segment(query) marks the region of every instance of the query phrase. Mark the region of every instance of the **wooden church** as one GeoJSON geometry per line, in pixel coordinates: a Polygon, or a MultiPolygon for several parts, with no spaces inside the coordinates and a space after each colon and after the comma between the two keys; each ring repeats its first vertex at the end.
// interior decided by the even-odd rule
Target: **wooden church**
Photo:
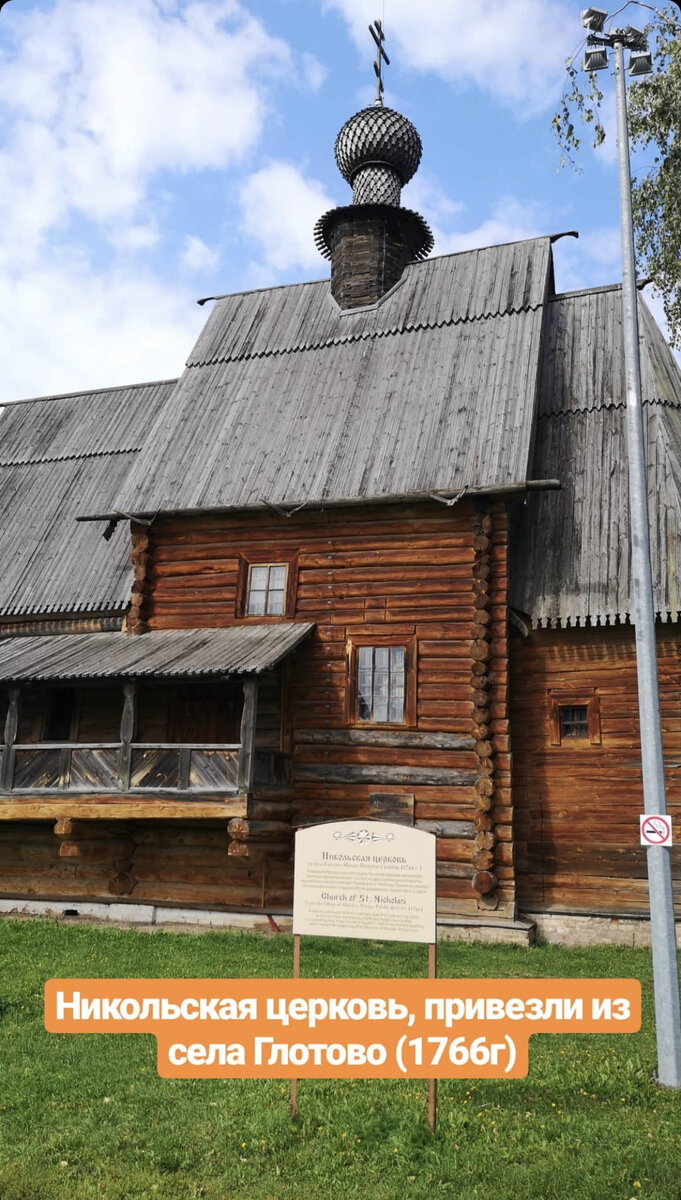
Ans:
{"type": "MultiPolygon", "coordinates": [[[[437,833],[438,915],[443,928],[514,930],[548,917],[642,919],[647,913],[646,865],[637,830],[642,797],[629,565],[621,297],[617,286],[555,294],[551,236],[434,258],[424,218],[400,206],[401,189],[418,168],[422,143],[412,123],[380,102],[350,118],[336,140],[337,165],[352,188],[352,203],[320,216],[314,236],[331,266],[330,279],[218,297],[180,379],[27,401],[7,407],[0,419],[0,660],[4,737],[0,761],[0,903],[4,911],[48,905],[58,912],[94,902],[124,911],[204,910],[283,919],[292,910],[293,834],[298,827],[338,818],[388,818],[437,833]]],[[[681,549],[681,375],[642,298],[641,343],[665,757],[671,812],[681,802],[681,685],[678,572],[681,549]]]]}

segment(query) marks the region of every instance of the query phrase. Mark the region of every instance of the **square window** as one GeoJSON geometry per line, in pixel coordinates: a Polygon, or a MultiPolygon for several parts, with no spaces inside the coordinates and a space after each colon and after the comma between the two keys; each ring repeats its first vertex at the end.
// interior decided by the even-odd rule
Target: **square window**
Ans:
{"type": "Polygon", "coordinates": [[[285,613],[288,572],[288,564],[254,564],[249,567],[245,613],[249,616],[280,616],[285,613]]]}
{"type": "Polygon", "coordinates": [[[559,710],[561,740],[568,738],[588,738],[588,709],[587,705],[579,706],[568,706],[560,705],[559,710]]]}
{"type": "Polygon", "coordinates": [[[563,692],[559,691],[549,693],[549,741],[551,745],[557,746],[574,744],[574,748],[601,745],[600,708],[600,699],[594,690],[593,694],[563,692]]]}

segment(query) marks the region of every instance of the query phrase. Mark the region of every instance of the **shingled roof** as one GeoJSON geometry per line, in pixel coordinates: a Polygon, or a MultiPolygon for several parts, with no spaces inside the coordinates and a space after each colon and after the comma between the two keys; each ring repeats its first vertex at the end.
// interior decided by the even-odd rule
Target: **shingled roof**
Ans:
{"type": "MultiPolygon", "coordinates": [[[[510,603],[531,617],[534,626],[557,626],[630,621],[633,601],[631,596],[624,362],[620,287],[557,296],[547,306],[533,476],[559,478],[562,490],[529,494],[510,549],[510,603]]],[[[681,373],[645,301],[639,296],[642,389],[647,435],[648,494],[655,605],[659,620],[679,620],[681,599],[681,373]]]]}
{"type": "MultiPolygon", "coordinates": [[[[535,411],[543,309],[553,281],[549,237],[412,263],[401,280],[377,305],[343,312],[331,297],[328,280],[219,298],[177,387],[164,403],[143,450],[117,498],[113,508],[133,514],[279,506],[323,505],[514,485],[527,479],[535,411]]],[[[103,499],[89,515],[111,515],[103,499]]]]}
{"type": "Polygon", "coordinates": [[[177,381],[171,381],[18,402],[7,406],[0,416],[0,613],[4,616],[104,613],[122,611],[129,601],[131,584],[129,531],[123,523],[108,542],[102,537],[102,526],[76,523],[76,516],[96,504],[112,502],[137,456],[150,420],[154,419],[177,381]]]}

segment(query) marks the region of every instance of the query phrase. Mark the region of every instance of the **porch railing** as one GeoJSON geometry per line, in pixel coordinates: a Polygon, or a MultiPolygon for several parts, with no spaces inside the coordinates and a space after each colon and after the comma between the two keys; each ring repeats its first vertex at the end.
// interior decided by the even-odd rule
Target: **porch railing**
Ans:
{"type": "Polygon", "coordinates": [[[162,791],[235,793],[239,791],[240,744],[117,743],[68,743],[42,742],[27,744],[15,743],[0,750],[0,774],[3,792],[103,793],[122,792],[145,793],[162,791]]]}

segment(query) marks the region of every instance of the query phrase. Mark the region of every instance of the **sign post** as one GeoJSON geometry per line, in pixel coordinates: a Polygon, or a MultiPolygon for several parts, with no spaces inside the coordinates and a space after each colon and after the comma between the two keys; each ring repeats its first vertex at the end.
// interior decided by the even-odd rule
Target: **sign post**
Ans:
{"type": "MultiPolygon", "coordinates": [[[[428,977],[435,980],[437,973],[436,919],[436,836],[408,826],[370,820],[350,820],[324,824],[297,831],[295,846],[293,925],[294,942],[293,979],[300,977],[300,939],[303,935],[413,942],[428,945],[428,977]]],[[[436,1080],[428,1080],[428,1120],[432,1132],[436,1125],[436,1080]]],[[[292,1078],[290,1096],[291,1117],[297,1117],[297,1080],[292,1078]]]]}

